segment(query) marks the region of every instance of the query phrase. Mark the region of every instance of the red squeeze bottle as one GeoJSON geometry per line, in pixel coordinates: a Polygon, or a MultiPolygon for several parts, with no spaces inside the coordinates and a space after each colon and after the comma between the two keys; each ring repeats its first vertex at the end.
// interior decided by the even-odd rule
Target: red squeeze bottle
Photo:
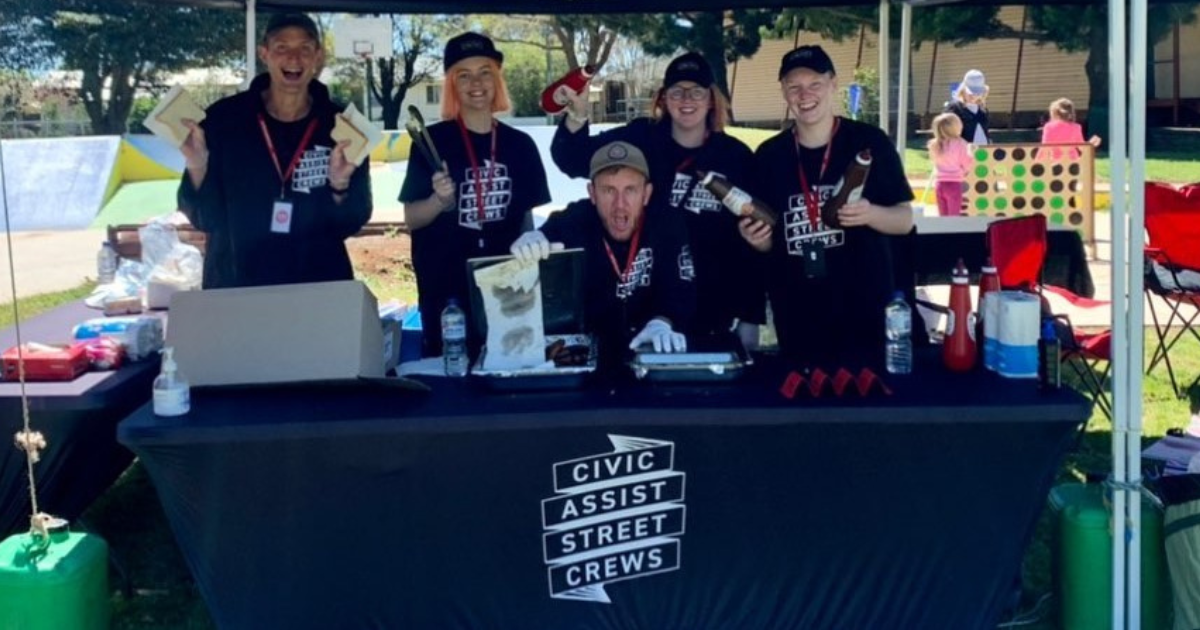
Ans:
{"type": "Polygon", "coordinates": [[[988,293],[1001,291],[1001,285],[997,269],[989,256],[981,270],[976,310],[976,316],[975,339],[981,353],[986,352],[983,348],[984,340],[984,298],[988,293]]]}
{"type": "Polygon", "coordinates": [[[970,370],[974,366],[977,354],[974,330],[974,323],[971,319],[970,277],[960,258],[952,274],[952,282],[949,305],[948,322],[943,347],[943,359],[946,367],[952,371],[963,372],[970,370]]]}
{"type": "Polygon", "coordinates": [[[579,93],[595,73],[596,69],[589,64],[572,70],[544,90],[541,96],[541,105],[544,111],[552,115],[562,112],[569,103],[568,99],[556,94],[559,87],[565,85],[573,91],[579,93]]]}

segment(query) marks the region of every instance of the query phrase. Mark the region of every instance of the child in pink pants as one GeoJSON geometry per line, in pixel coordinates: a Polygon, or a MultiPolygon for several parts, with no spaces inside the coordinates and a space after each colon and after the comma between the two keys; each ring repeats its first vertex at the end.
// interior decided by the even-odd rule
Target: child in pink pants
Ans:
{"type": "Polygon", "coordinates": [[[944,113],[934,118],[932,125],[933,137],[928,144],[929,153],[934,165],[938,211],[940,216],[958,216],[962,215],[963,192],[962,187],[972,163],[969,145],[961,136],[962,130],[962,122],[958,116],[952,113],[944,113]]]}

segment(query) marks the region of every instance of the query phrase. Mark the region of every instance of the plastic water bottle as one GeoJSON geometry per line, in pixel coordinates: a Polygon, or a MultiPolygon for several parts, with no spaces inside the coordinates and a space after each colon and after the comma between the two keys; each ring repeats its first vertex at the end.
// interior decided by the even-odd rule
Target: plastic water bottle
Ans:
{"type": "Polygon", "coordinates": [[[912,323],[912,312],[910,307],[905,301],[901,292],[896,292],[893,298],[887,305],[885,309],[886,343],[886,369],[889,374],[907,374],[912,372],[912,343],[911,339],[912,323]]]}
{"type": "Polygon", "coordinates": [[[112,244],[108,241],[104,241],[97,255],[97,276],[99,284],[107,284],[112,283],[115,279],[118,263],[118,256],[112,244]]]}
{"type": "Polygon", "coordinates": [[[463,377],[467,375],[468,369],[468,358],[466,344],[466,319],[464,311],[459,307],[456,299],[450,299],[441,316],[444,370],[446,375],[452,377],[463,377]]]}

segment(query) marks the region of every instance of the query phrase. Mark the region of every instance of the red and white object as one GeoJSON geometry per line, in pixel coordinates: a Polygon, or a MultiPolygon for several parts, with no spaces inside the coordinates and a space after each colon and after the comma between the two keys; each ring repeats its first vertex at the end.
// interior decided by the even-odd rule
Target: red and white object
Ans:
{"type": "Polygon", "coordinates": [[[14,381],[19,379],[20,361],[24,362],[25,381],[71,381],[88,370],[89,360],[83,344],[77,343],[64,346],[43,344],[30,342],[23,344],[21,353],[15,345],[2,354],[3,371],[5,380],[14,381]]]}
{"type": "Polygon", "coordinates": [[[577,94],[581,92],[595,73],[595,68],[589,65],[585,65],[572,70],[544,90],[541,97],[541,107],[549,114],[554,115],[563,111],[570,102],[558,89],[565,86],[577,94]]]}
{"type": "Polygon", "coordinates": [[[952,277],[947,328],[943,345],[943,359],[946,367],[952,371],[961,372],[969,370],[974,367],[977,354],[974,315],[971,311],[970,278],[963,261],[959,259],[952,277]]]}

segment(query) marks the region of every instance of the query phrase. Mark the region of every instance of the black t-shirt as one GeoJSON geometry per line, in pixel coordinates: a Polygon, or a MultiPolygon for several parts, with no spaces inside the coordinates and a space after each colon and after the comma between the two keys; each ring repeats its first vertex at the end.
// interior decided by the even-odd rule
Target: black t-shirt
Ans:
{"type": "Polygon", "coordinates": [[[781,213],[781,223],[776,227],[767,282],[781,351],[792,360],[824,367],[858,367],[877,364],[883,360],[884,308],[895,289],[891,237],[866,227],[832,229],[819,220],[815,231],[810,222],[796,164],[802,164],[808,182],[814,186],[822,206],[838,188],[844,172],[859,151],[870,148],[873,163],[862,196],[877,206],[891,206],[914,199],[897,154],[888,137],[875,127],[840,118],[824,176],[819,176],[827,147],[812,149],[798,147],[791,130],[784,131],[761,144],[754,159],[759,180],[757,191],[764,201],[781,213]],[[800,253],[804,244],[815,239],[825,244],[826,274],[820,278],[807,278],[800,253]]]}
{"type": "Polygon", "coordinates": [[[595,206],[588,200],[580,200],[551,215],[541,229],[551,242],[563,242],[567,248],[585,249],[585,327],[599,338],[602,360],[617,361],[624,357],[629,342],[651,318],[664,317],[670,320],[674,329],[680,331],[688,330],[695,311],[695,286],[686,228],[678,214],[654,207],[647,208],[636,254],[630,256],[631,242],[615,242],[607,235],[595,206]],[[631,269],[621,282],[613,265],[614,258],[622,269],[631,269]]]}
{"type": "MultiPolygon", "coordinates": [[[[511,244],[521,233],[530,210],[551,200],[537,147],[529,136],[503,123],[497,123],[495,129],[495,157],[492,161],[492,134],[468,132],[478,169],[473,166],[457,119],[430,125],[429,132],[456,185],[456,205],[438,216],[431,224],[412,232],[413,259],[417,282],[426,356],[441,355],[440,314],[449,299],[455,296],[463,307],[469,309],[466,261],[471,258],[507,254],[511,244]],[[481,217],[477,211],[480,195],[485,206],[481,217]]],[[[413,152],[399,199],[404,204],[421,200],[433,194],[431,166],[419,153],[413,152]]],[[[482,341],[474,336],[475,325],[469,322],[469,345],[475,351],[482,341]]],[[[476,316],[468,311],[468,319],[476,316]]]]}
{"type": "Polygon", "coordinates": [[[571,176],[586,177],[591,155],[605,144],[619,140],[632,143],[646,154],[654,189],[651,207],[667,208],[682,215],[689,232],[697,285],[697,312],[690,332],[703,333],[728,330],[735,319],[755,323],[765,322],[765,298],[761,272],[762,258],[740,236],[737,217],[698,182],[697,173],[713,171],[724,176],[737,186],[748,190],[754,182],[751,173],[753,154],[744,143],[724,133],[713,133],[700,148],[682,147],[671,137],[671,121],[641,118],[590,137],[588,127],[571,134],[562,124],[556,131],[552,146],[552,156],[562,171],[571,176]]]}

